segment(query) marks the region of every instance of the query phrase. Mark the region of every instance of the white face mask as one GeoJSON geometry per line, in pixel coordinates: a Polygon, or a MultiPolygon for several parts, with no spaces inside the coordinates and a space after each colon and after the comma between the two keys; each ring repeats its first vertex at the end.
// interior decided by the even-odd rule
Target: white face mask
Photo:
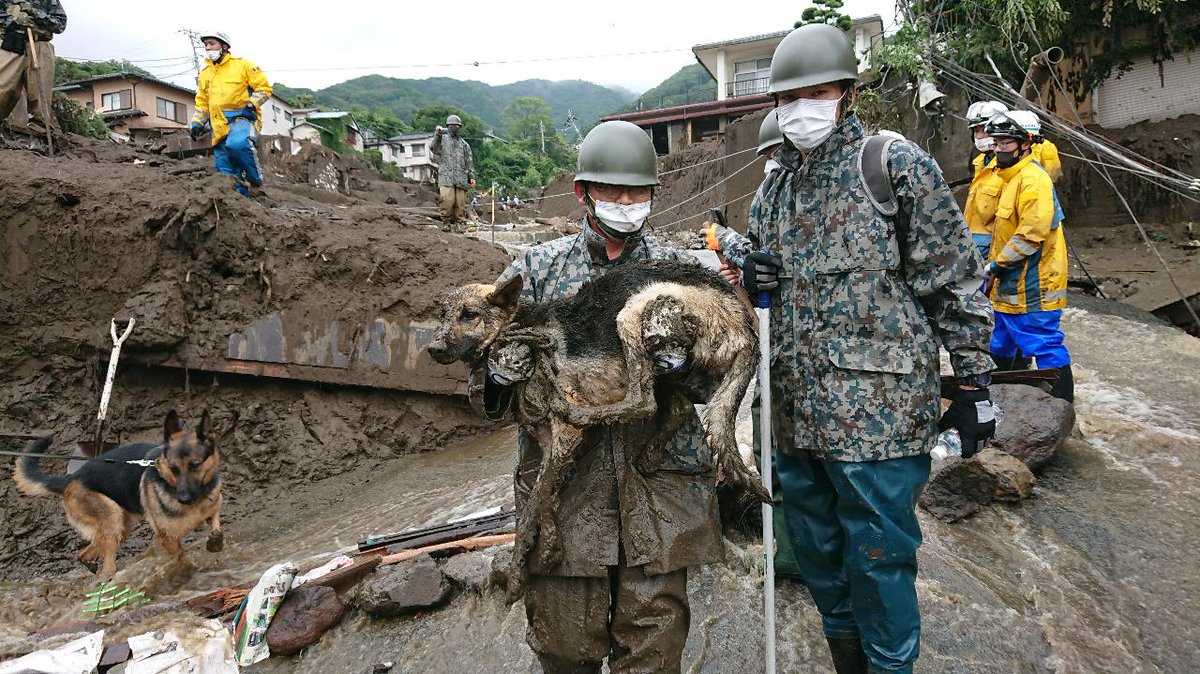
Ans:
{"type": "Polygon", "coordinates": [[[207,50],[206,55],[208,59],[214,62],[218,61],[220,59],[223,52],[222,50],[207,50]]]}
{"type": "Polygon", "coordinates": [[[974,139],[974,143],[977,150],[984,153],[993,151],[995,144],[995,139],[989,136],[990,137],[978,138],[974,139]]]}
{"type": "Polygon", "coordinates": [[[841,99],[830,100],[798,99],[777,108],[778,121],[782,132],[800,150],[810,150],[818,146],[831,135],[837,123],[838,110],[841,99]]]}
{"type": "Polygon", "coordinates": [[[764,169],[764,174],[770,174],[773,170],[781,168],[781,166],[776,160],[772,159],[767,159],[764,169]]]}
{"type": "Polygon", "coordinates": [[[638,232],[644,225],[651,212],[651,201],[635,203],[626,205],[608,201],[593,200],[595,216],[610,229],[621,234],[632,234],[638,232]]]}

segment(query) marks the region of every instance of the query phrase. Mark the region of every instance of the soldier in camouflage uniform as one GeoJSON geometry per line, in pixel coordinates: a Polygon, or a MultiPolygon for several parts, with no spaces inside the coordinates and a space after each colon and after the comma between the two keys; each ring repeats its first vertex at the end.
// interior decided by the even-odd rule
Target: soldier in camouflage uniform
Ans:
{"type": "Polygon", "coordinates": [[[858,165],[865,132],[851,109],[858,64],[843,31],[827,25],[805,25],[793,31],[778,46],[771,64],[771,84],[786,145],[775,156],[790,173],[770,187],[751,213],[749,228],[767,250],[754,253],[748,241],[727,235],[725,249],[742,270],[742,282],[751,293],[778,289],[779,304],[772,309],[772,426],[785,512],[803,579],[820,611],[837,673],[910,672],[919,652],[920,623],[915,586],[920,529],[914,510],[930,470],[930,451],[940,428],[957,427],[968,457],[995,431],[987,384],[993,364],[988,352],[993,316],[979,289],[984,269],[961,213],[934,160],[903,139],[890,144],[886,164],[900,212],[888,217],[868,198],[858,165]],[[939,420],[939,346],[947,350],[960,383],[949,411],[939,420]]]}
{"type": "Polygon", "coordinates": [[[468,189],[476,185],[472,151],[467,141],[461,137],[462,122],[459,116],[452,114],[447,117],[445,129],[440,126],[436,127],[434,139],[429,149],[438,162],[439,208],[443,217],[443,231],[458,231],[460,226],[465,224],[465,217],[468,189]]]}
{"type": "MultiPolygon", "coordinates": [[[[585,452],[563,488],[559,516],[564,560],[555,568],[541,568],[537,548],[529,555],[530,573],[525,596],[529,643],[547,673],[599,672],[606,656],[610,672],[679,672],[690,616],[686,589],[687,567],[721,560],[723,555],[712,458],[691,401],[679,397],[668,404],[691,415],[667,445],[661,466],[642,466],[643,445],[656,428],[654,419],[586,429],[584,436],[585,452]]],[[[530,248],[501,275],[498,284],[518,274],[524,277],[523,299],[542,302],[572,295],[585,283],[624,263],[657,259],[699,262],[687,252],[675,249],[641,232],[649,212],[653,186],[658,183],[656,154],[645,132],[628,122],[614,121],[598,125],[584,139],[579,156],[574,193],[587,210],[581,232],[530,248]]],[[[518,462],[515,479],[518,517],[536,517],[523,509],[540,468],[542,450],[533,436],[521,429],[518,436],[518,462]]],[[[472,372],[473,403],[493,418],[506,418],[508,409],[486,409],[486,401],[505,397],[488,372],[472,372]]]]}

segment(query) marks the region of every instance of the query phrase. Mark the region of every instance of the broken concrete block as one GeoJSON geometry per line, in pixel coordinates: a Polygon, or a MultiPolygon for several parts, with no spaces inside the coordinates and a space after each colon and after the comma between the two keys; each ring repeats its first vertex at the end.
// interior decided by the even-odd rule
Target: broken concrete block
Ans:
{"type": "Polygon", "coordinates": [[[397,616],[440,605],[450,598],[452,587],[441,572],[436,563],[428,554],[422,554],[414,559],[381,569],[370,579],[363,584],[359,593],[359,605],[371,615],[378,617],[397,616]]]}
{"type": "Polygon", "coordinates": [[[346,605],[340,600],[336,591],[329,587],[313,584],[296,588],[287,594],[271,622],[266,635],[268,646],[272,654],[294,654],[317,641],[325,632],[339,623],[347,611],[346,605]]]}

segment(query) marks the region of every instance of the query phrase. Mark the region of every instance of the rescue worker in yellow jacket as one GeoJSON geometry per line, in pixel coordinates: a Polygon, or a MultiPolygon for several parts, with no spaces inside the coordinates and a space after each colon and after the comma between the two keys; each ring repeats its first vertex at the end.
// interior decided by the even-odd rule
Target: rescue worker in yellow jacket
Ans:
{"type": "Polygon", "coordinates": [[[253,63],[230,54],[230,40],[224,33],[216,32],[200,36],[206,50],[207,64],[199,76],[195,101],[195,111],[191,122],[190,133],[193,140],[198,140],[209,126],[212,132],[212,143],[216,170],[222,174],[233,176],[238,192],[250,197],[252,189],[257,192],[262,183],[262,176],[257,157],[256,144],[261,124],[261,109],[271,95],[272,88],[262,70],[253,63]]]}
{"type": "Polygon", "coordinates": [[[1032,154],[1033,136],[1007,113],[999,113],[989,121],[985,131],[997,142],[994,151],[998,174],[1004,181],[994,220],[994,235],[987,272],[989,278],[986,285],[995,313],[995,323],[990,348],[1000,370],[1023,369],[1034,358],[1037,369],[1058,369],[1058,377],[1052,386],[1051,395],[1073,402],[1073,378],[1069,355],[1060,326],[1061,311],[1067,304],[1067,252],[1061,212],[1056,205],[1053,185],[1047,172],[1035,163],[1032,154]]]}
{"type": "Polygon", "coordinates": [[[988,261],[993,236],[992,223],[1004,181],[998,176],[993,154],[995,142],[986,132],[985,128],[989,119],[997,113],[1007,112],[1007,106],[997,101],[978,101],[970,105],[967,112],[967,123],[973,137],[974,147],[979,152],[972,160],[973,176],[963,213],[980,256],[984,263],[988,261]]]}
{"type": "Polygon", "coordinates": [[[1044,168],[1049,175],[1052,182],[1057,183],[1062,174],[1062,167],[1057,146],[1051,141],[1041,136],[1041,121],[1037,114],[1031,111],[1014,111],[1013,118],[1021,124],[1024,129],[1030,133],[1033,138],[1031,153],[1035,161],[1044,168]]]}

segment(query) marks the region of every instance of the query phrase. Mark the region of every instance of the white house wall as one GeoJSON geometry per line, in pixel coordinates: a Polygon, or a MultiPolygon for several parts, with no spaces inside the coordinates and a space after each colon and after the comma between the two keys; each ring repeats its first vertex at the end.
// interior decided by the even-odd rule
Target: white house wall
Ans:
{"type": "Polygon", "coordinates": [[[1176,55],[1174,60],[1163,62],[1161,80],[1159,66],[1148,59],[1135,61],[1133,67],[1119,77],[1112,77],[1096,88],[1094,99],[1097,123],[1106,128],[1118,128],[1142,121],[1156,122],[1190,113],[1200,115],[1200,49],[1176,55]]]}

